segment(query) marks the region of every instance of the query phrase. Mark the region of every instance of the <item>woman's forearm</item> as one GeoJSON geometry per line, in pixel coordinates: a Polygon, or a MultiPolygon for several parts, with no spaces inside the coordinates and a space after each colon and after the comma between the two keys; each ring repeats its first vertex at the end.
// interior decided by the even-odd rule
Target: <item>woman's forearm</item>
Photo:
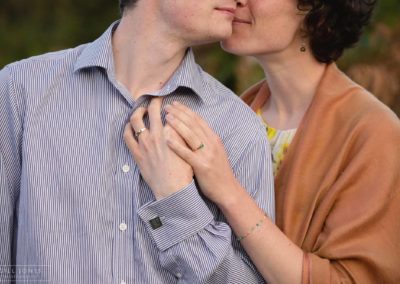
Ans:
{"type": "Polygon", "coordinates": [[[259,271],[268,283],[301,283],[302,274],[303,252],[300,248],[287,238],[284,234],[265,214],[243,188],[239,185],[235,185],[236,190],[232,191],[232,196],[222,204],[218,204],[236,235],[239,237],[246,236],[240,242],[259,271]],[[259,226],[255,226],[258,222],[259,226]]]}
{"type": "Polygon", "coordinates": [[[173,105],[166,107],[168,124],[172,126],[183,138],[187,144],[194,146],[190,148],[181,145],[172,140],[168,144],[179,156],[192,166],[203,194],[217,204],[226,217],[230,225],[237,236],[247,235],[251,228],[264,218],[264,223],[241,241],[243,246],[263,277],[270,283],[301,283],[303,254],[302,250],[291,242],[266,216],[256,203],[240,185],[233,173],[223,145],[218,137],[201,117],[182,104],[174,103],[173,105]],[[200,145],[206,145],[206,150],[195,149],[200,145]]]}

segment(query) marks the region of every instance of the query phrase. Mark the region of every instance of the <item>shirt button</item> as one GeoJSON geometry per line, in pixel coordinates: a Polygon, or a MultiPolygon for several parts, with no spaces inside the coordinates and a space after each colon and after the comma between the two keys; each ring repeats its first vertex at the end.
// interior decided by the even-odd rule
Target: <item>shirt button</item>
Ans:
{"type": "Polygon", "coordinates": [[[123,164],[122,170],[124,173],[128,173],[130,170],[130,166],[126,164],[124,166],[123,164]]]}
{"type": "Polygon", "coordinates": [[[126,282],[122,280],[120,283],[121,284],[126,284],[126,282]]]}
{"type": "Polygon", "coordinates": [[[179,279],[182,277],[182,274],[178,272],[178,274],[177,272],[175,276],[179,279]]]}
{"type": "Polygon", "coordinates": [[[127,228],[127,224],[123,223],[122,222],[119,226],[120,231],[122,231],[122,232],[126,230],[127,228]]]}

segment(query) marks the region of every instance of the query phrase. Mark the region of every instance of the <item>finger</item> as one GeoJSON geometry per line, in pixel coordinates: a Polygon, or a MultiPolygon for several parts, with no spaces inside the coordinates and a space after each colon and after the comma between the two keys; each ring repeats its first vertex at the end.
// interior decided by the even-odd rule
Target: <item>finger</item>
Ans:
{"type": "Polygon", "coordinates": [[[195,168],[197,164],[197,158],[193,151],[184,145],[183,145],[176,141],[171,139],[167,139],[167,144],[172,151],[174,152],[182,159],[190,165],[195,169],[195,168]]]}
{"type": "MultiPolygon", "coordinates": [[[[147,109],[143,107],[140,107],[135,110],[130,119],[130,124],[134,131],[135,131],[134,135],[136,136],[136,133],[141,130],[145,128],[146,128],[144,123],[143,120],[144,115],[147,113],[147,109]]],[[[144,133],[139,134],[139,136],[142,136],[146,131],[142,132],[144,133]]]]}
{"type": "Polygon", "coordinates": [[[165,136],[166,141],[167,139],[175,141],[178,143],[179,143],[188,147],[187,143],[185,141],[179,134],[171,125],[167,124],[166,124],[164,128],[163,128],[165,136]]]}
{"type": "Polygon", "coordinates": [[[136,162],[137,161],[138,161],[140,157],[140,149],[138,143],[135,138],[133,130],[130,124],[128,122],[125,127],[124,129],[123,138],[125,142],[125,143],[132,154],[136,162]]]}
{"type": "Polygon", "coordinates": [[[199,123],[201,127],[206,129],[210,129],[209,125],[208,124],[202,117],[192,110],[178,101],[174,101],[172,104],[173,107],[175,107],[190,117],[191,117],[199,123]]]}
{"type": "Polygon", "coordinates": [[[179,119],[174,117],[174,115],[170,113],[166,115],[166,117],[167,123],[183,138],[186,143],[193,151],[197,150],[202,143],[201,139],[198,136],[193,129],[194,128],[190,128],[184,123],[179,119]]]}
{"type": "Polygon", "coordinates": [[[207,135],[203,130],[201,125],[195,115],[193,111],[191,111],[191,110],[187,112],[183,109],[177,107],[173,105],[170,105],[165,108],[167,112],[167,114],[174,115],[172,116],[183,123],[190,129],[199,137],[207,137],[207,135]]]}
{"type": "Polygon", "coordinates": [[[160,133],[163,127],[161,119],[161,113],[162,97],[156,97],[151,100],[148,110],[149,114],[150,128],[152,132],[160,133]]]}

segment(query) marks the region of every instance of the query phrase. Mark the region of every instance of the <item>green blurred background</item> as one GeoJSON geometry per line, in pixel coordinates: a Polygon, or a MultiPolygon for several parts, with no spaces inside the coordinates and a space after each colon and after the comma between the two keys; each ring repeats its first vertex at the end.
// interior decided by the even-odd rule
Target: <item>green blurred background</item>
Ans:
{"type": "MultiPolygon", "coordinates": [[[[94,40],[109,26],[111,22],[119,18],[118,0],[0,0],[0,68],[11,62],[50,51],[73,47],[94,40]]],[[[371,91],[400,116],[400,0],[378,0],[378,5],[372,22],[359,43],[354,49],[347,51],[339,62],[339,66],[355,80],[371,91]]],[[[225,53],[220,49],[218,43],[195,48],[197,59],[204,69],[216,77],[237,93],[241,93],[245,89],[262,78],[262,72],[252,58],[239,58],[225,53]]]]}

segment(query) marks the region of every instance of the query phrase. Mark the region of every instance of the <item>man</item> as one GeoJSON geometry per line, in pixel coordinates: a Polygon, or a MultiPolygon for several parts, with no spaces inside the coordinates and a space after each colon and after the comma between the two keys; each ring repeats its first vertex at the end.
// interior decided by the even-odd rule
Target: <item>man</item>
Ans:
{"type": "Polygon", "coordinates": [[[168,180],[170,188],[158,196],[154,191],[151,179],[146,183],[123,140],[124,127],[135,110],[148,104],[150,97],[164,97],[164,104],[177,100],[191,107],[204,117],[220,136],[226,148],[235,174],[264,210],[273,218],[273,192],[269,150],[262,125],[247,107],[227,89],[200,69],[195,63],[189,46],[220,40],[229,36],[236,0],[139,0],[135,1],[121,1],[122,19],[114,24],[98,39],[92,43],[75,48],[32,58],[8,65],[0,73],[0,266],[14,268],[0,273],[0,277],[22,279],[22,266],[31,269],[29,277],[54,283],[256,283],[263,281],[253,267],[215,205],[201,197],[194,182],[188,182],[187,178],[168,180]]]}

